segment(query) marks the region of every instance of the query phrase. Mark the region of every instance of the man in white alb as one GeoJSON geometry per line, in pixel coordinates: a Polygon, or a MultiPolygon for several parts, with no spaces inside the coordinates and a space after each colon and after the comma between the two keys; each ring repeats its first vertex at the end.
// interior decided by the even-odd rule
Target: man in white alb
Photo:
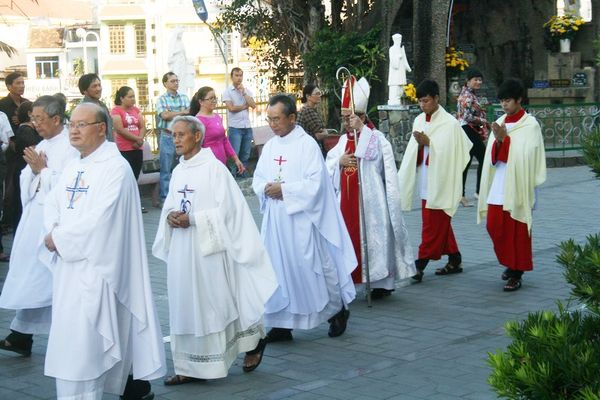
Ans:
{"type": "Polygon", "coordinates": [[[173,120],[172,130],[177,154],[181,156],[178,166],[174,169],[153,248],[153,254],[167,263],[171,346],[176,375],[165,379],[165,385],[176,385],[203,379],[225,378],[231,365],[240,352],[250,352],[244,363],[244,372],[252,371],[260,363],[266,342],[262,319],[265,304],[277,287],[277,281],[250,210],[237,184],[225,166],[215,157],[210,148],[201,148],[206,128],[195,116],[180,116],[173,120]]]}
{"type": "Polygon", "coordinates": [[[38,133],[44,138],[37,146],[24,149],[24,159],[27,163],[20,176],[21,194],[23,213],[15,234],[9,268],[0,299],[0,307],[16,310],[16,315],[10,325],[11,333],[4,339],[0,341],[0,348],[30,357],[34,334],[47,334],[50,328],[52,296],[52,276],[49,269],[39,260],[39,254],[48,252],[44,245],[43,209],[46,198],[59,178],[66,163],[77,156],[77,152],[69,143],[68,130],[63,124],[65,112],[64,105],[55,96],[41,96],[33,103],[32,118],[38,133]]]}
{"type": "Polygon", "coordinates": [[[350,275],[358,263],[338,205],[330,178],[317,142],[296,124],[296,108],[294,100],[285,95],[276,95],[270,99],[267,113],[270,126],[276,136],[269,140],[264,147],[254,173],[253,188],[260,201],[260,210],[264,214],[261,233],[277,276],[279,286],[267,304],[264,319],[265,325],[273,327],[267,336],[268,342],[292,340],[291,329],[311,329],[326,321],[330,323],[329,336],[336,337],[344,333],[349,313],[347,306],[355,298],[355,289],[350,275]]]}
{"type": "Polygon", "coordinates": [[[138,390],[132,390],[140,380],[158,379],[166,372],[161,330],[152,298],[138,188],[129,164],[120,154],[115,144],[106,140],[105,133],[107,117],[103,110],[95,104],[82,103],[73,111],[69,125],[70,144],[79,151],[80,157],[69,162],[45,203],[44,222],[47,234],[43,241],[54,257],[46,262],[53,273],[53,288],[52,319],[45,364],[45,375],[56,378],[57,399],[101,399],[103,392],[123,395],[125,399],[150,399],[154,397],[147,382],[138,390]]]}

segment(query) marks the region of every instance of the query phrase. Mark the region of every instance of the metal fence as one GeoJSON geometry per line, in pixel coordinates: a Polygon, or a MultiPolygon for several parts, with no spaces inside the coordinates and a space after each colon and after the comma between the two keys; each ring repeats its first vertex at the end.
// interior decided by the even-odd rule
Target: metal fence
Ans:
{"type": "MultiPolygon", "coordinates": [[[[153,152],[158,152],[159,142],[156,127],[156,119],[157,115],[155,110],[149,110],[143,112],[146,124],[147,131],[146,140],[148,141],[153,152]]],[[[266,118],[266,111],[268,104],[268,99],[255,99],[256,107],[249,110],[249,116],[252,127],[258,127],[267,125],[266,118]]],[[[218,114],[222,117],[224,126],[228,127],[227,118],[227,110],[225,106],[217,106],[214,112],[218,114]]]]}
{"type": "MultiPolygon", "coordinates": [[[[530,105],[526,106],[526,110],[537,119],[541,127],[546,151],[557,152],[564,152],[572,150],[580,150],[582,146],[582,139],[588,134],[600,126],[600,103],[581,103],[579,104],[558,104],[530,105]]],[[[488,121],[492,122],[503,114],[502,108],[498,105],[490,105],[487,110],[488,121]]]]}

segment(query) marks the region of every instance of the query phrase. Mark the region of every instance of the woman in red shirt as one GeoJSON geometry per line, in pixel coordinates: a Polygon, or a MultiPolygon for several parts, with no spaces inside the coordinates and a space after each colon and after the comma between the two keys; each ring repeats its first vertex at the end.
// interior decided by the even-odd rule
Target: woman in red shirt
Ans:
{"type": "Polygon", "coordinates": [[[138,179],[142,167],[143,157],[143,149],[144,137],[146,130],[143,116],[141,112],[135,105],[135,95],[133,91],[130,87],[124,86],[117,90],[114,101],[115,107],[111,110],[111,114],[113,121],[113,129],[116,134],[115,141],[119,150],[123,156],[129,163],[136,179],[138,179]]]}

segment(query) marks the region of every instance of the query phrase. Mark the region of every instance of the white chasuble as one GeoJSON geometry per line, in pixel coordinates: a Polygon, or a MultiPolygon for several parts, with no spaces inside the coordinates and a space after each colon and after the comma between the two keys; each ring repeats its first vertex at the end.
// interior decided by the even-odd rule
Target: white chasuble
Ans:
{"type": "Polygon", "coordinates": [[[51,306],[52,300],[52,276],[50,270],[40,261],[40,255],[47,258],[49,253],[44,244],[45,231],[43,221],[43,208],[47,197],[59,178],[66,164],[80,154],[69,144],[68,131],[65,127],[62,132],[50,139],[44,139],[35,146],[37,152],[45,154],[47,167],[41,170],[39,174],[34,174],[28,164],[20,174],[21,200],[23,207],[23,212],[16,231],[12,248],[9,269],[0,298],[0,307],[14,309],[33,309],[51,306]]]}
{"type": "Polygon", "coordinates": [[[116,388],[112,393],[122,390],[132,363],[134,379],[152,380],[164,375],[166,371],[161,331],[152,298],[138,188],[130,166],[120,154],[114,143],[104,142],[99,148],[83,159],[77,158],[68,164],[45,204],[44,221],[47,232],[51,232],[57,251],[50,266],[53,274],[53,301],[52,320],[45,364],[45,374],[64,380],[79,381],[96,379],[107,372],[107,382],[116,388]]]}
{"type": "Polygon", "coordinates": [[[209,379],[226,377],[229,368],[239,353],[253,350],[264,335],[262,320],[264,306],[277,287],[276,277],[252,215],[243,195],[227,168],[217,159],[209,148],[204,148],[188,161],[182,158],[172,174],[168,194],[162,210],[158,231],[153,247],[153,254],[167,263],[167,278],[172,351],[176,374],[209,379]],[[191,224],[189,228],[173,228],[166,222],[168,214],[174,210],[188,214],[191,224]]]}
{"type": "Polygon", "coordinates": [[[275,293],[266,305],[265,325],[274,327],[287,328],[311,329],[330,318],[355,298],[355,290],[350,274],[357,264],[356,257],[338,205],[319,146],[301,127],[297,126],[284,137],[275,136],[266,143],[263,149],[254,174],[253,188],[259,199],[261,210],[264,214],[261,233],[275,270],[279,285],[275,293]],[[268,182],[281,182],[283,200],[276,200],[268,197],[263,193],[268,182]]]}

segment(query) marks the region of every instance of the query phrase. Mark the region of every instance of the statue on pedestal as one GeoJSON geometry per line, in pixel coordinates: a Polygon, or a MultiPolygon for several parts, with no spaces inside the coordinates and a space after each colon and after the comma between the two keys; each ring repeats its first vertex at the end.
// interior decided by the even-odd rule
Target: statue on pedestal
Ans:
{"type": "Polygon", "coordinates": [[[388,105],[400,105],[403,92],[403,86],[407,84],[406,77],[406,72],[410,72],[412,71],[408,63],[404,47],[401,45],[402,41],[402,34],[397,33],[392,35],[393,43],[389,50],[389,65],[388,84],[389,90],[388,105]]]}
{"type": "Polygon", "coordinates": [[[179,79],[179,92],[189,95],[189,92],[194,89],[195,81],[195,69],[193,64],[193,60],[188,59],[183,41],[183,34],[184,32],[182,28],[177,28],[173,33],[169,44],[168,61],[169,70],[176,74],[179,79]]]}

